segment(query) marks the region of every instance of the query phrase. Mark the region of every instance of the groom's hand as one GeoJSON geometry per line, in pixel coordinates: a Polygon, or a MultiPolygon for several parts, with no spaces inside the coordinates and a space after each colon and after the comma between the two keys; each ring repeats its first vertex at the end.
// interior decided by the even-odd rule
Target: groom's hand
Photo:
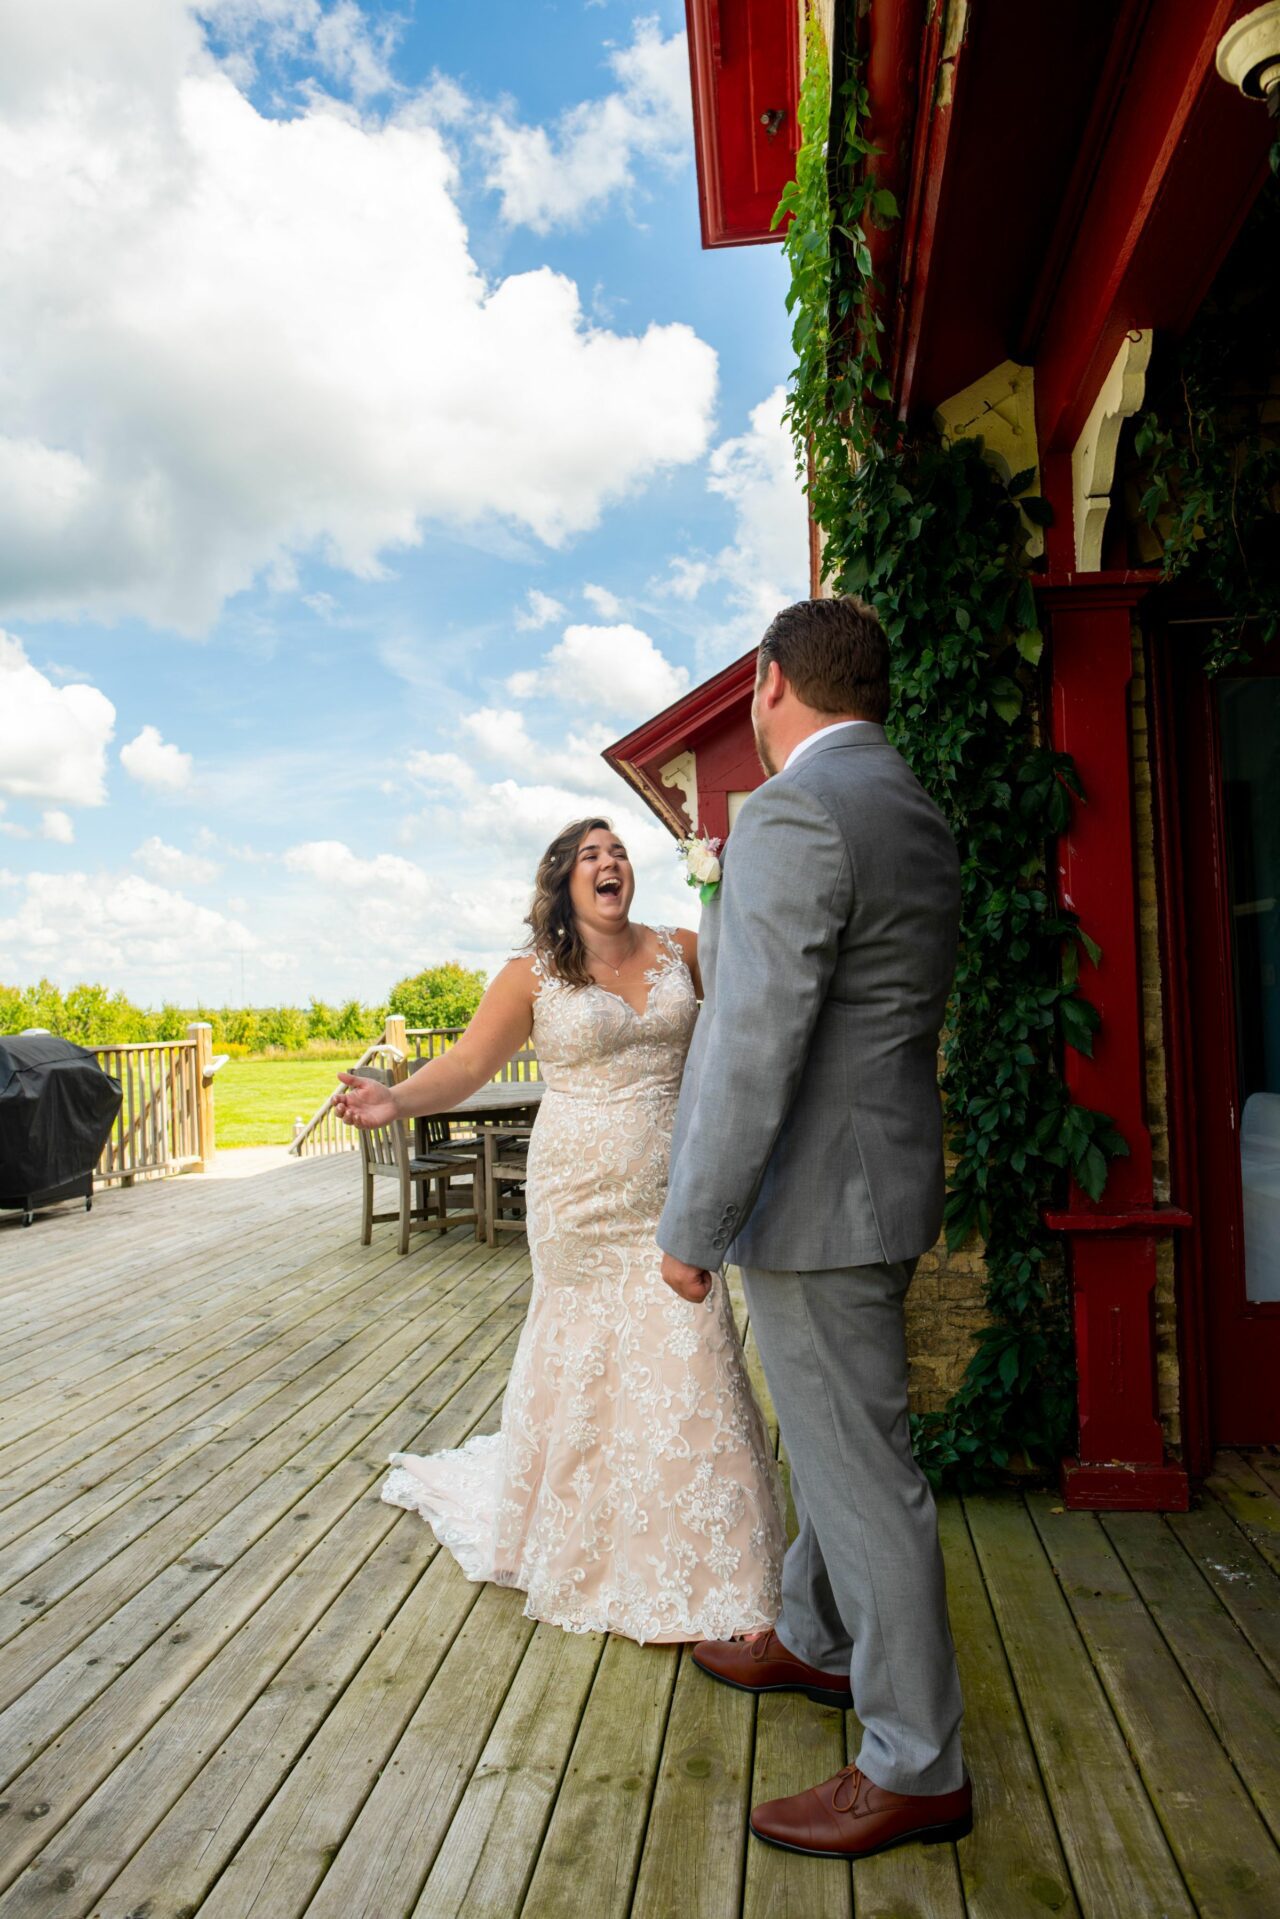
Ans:
{"type": "Polygon", "coordinates": [[[704,1269],[689,1265],[664,1252],[662,1260],[661,1278],[680,1297],[692,1303],[699,1303],[708,1296],[713,1283],[711,1274],[704,1269]]]}

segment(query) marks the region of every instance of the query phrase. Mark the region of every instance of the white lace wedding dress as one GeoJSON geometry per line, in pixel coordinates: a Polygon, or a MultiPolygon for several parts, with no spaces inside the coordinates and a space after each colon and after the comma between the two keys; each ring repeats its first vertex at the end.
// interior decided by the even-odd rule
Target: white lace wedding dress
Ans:
{"type": "Polygon", "coordinates": [[[723,1282],[699,1306],[683,1301],[662,1282],[654,1233],[664,1200],[671,1135],[682,1070],[697,1011],[692,982],[676,940],[664,928],[644,1014],[602,987],[574,988],[538,969],[533,1035],[546,1087],[529,1152],[527,1197],[534,1289],[505,1395],[500,1430],[429,1458],[396,1453],[381,1497],[426,1518],[468,1578],[516,1586],[526,1593],[525,1615],[575,1631],[613,1631],[643,1642],[727,1637],[772,1625],[780,1609],[780,1571],[785,1542],[776,1475],[723,1282]]]}

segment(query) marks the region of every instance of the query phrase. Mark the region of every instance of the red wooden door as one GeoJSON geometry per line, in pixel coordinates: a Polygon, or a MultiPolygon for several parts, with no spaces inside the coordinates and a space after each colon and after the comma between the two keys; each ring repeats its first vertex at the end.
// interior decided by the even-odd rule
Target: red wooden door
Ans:
{"type": "Polygon", "coordinates": [[[1259,659],[1209,681],[1196,665],[1197,629],[1172,629],[1174,717],[1177,751],[1174,772],[1183,851],[1186,980],[1175,977],[1183,954],[1170,954],[1171,988],[1182,989],[1191,1068],[1188,1124],[1198,1164],[1197,1239],[1201,1275],[1209,1434],[1213,1445],[1280,1443],[1280,644],[1259,659]]]}

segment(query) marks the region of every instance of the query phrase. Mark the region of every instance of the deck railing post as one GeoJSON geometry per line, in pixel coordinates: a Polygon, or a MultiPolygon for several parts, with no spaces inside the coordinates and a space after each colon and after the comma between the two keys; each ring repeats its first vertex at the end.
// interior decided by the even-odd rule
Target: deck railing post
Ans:
{"type": "Polygon", "coordinates": [[[197,1172],[210,1171],[216,1152],[216,1142],[212,1058],[212,1026],[207,1022],[193,1022],[186,1027],[188,1040],[194,1042],[194,1060],[197,1163],[190,1170],[197,1172]]]}
{"type": "Polygon", "coordinates": [[[404,1063],[397,1069],[392,1064],[391,1077],[403,1076],[407,1071],[408,1052],[407,1023],[405,1016],[392,1014],[387,1014],[385,1021],[383,1043],[396,1049],[401,1056],[404,1063]]]}

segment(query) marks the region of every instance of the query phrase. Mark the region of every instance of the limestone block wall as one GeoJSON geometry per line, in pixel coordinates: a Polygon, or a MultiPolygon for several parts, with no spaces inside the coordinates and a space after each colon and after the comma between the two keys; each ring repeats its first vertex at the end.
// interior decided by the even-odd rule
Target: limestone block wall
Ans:
{"type": "Polygon", "coordinates": [[[943,1240],[921,1259],[907,1297],[906,1319],[910,1375],[910,1401],[912,1410],[918,1413],[940,1409],[960,1383],[972,1353],[974,1337],[986,1318],[982,1301],[984,1269],[979,1245],[949,1255],[943,1240]]]}

